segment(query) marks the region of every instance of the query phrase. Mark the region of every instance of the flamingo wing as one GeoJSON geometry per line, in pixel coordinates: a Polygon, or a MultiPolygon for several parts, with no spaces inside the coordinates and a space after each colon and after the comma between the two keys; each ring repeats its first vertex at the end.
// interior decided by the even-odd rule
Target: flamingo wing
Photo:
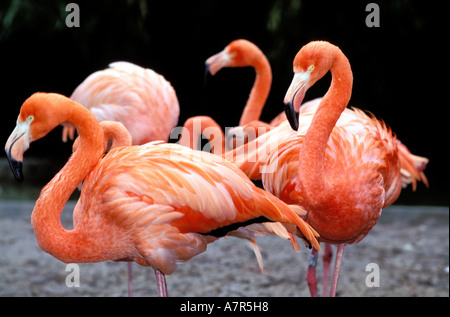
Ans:
{"type": "MultiPolygon", "coordinates": [[[[104,214],[101,218],[108,219],[120,231],[125,232],[136,240],[135,244],[139,254],[150,265],[156,267],[164,273],[169,274],[175,270],[177,262],[187,260],[205,250],[207,243],[216,238],[211,236],[221,236],[240,227],[254,222],[273,221],[281,221],[293,223],[299,226],[309,241],[314,242],[316,233],[296,215],[292,218],[293,211],[273,196],[258,188],[234,165],[213,154],[199,151],[194,151],[179,145],[153,142],[145,145],[113,149],[107,154],[86,179],[83,186],[79,204],[84,206],[76,210],[95,210],[95,206],[100,206],[96,211],[104,214]]],[[[77,216],[77,220],[90,218],[77,216]]]]}

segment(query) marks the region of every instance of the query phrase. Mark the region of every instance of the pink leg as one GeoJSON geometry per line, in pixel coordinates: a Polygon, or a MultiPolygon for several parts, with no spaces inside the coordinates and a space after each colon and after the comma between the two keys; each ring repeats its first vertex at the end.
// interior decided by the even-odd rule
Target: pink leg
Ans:
{"type": "Polygon", "coordinates": [[[156,279],[158,292],[158,296],[161,297],[168,297],[167,287],[165,278],[164,274],[160,271],[159,270],[155,270],[156,279]]]}
{"type": "Polygon", "coordinates": [[[133,297],[133,292],[132,281],[133,277],[132,272],[132,263],[134,262],[129,262],[127,263],[128,267],[128,297],[133,297]]]}
{"type": "Polygon", "coordinates": [[[330,244],[326,243],[325,246],[325,250],[322,258],[323,260],[323,289],[322,296],[325,297],[327,296],[329,277],[330,265],[332,257],[332,252],[333,254],[332,248],[330,244]]]}
{"type": "Polygon", "coordinates": [[[309,257],[308,264],[308,268],[306,276],[306,278],[310,292],[311,297],[317,297],[317,286],[316,271],[316,267],[318,255],[318,250],[314,248],[313,248],[309,257]]]}
{"type": "Polygon", "coordinates": [[[330,297],[335,297],[336,293],[337,285],[338,283],[339,273],[341,265],[344,247],[344,244],[339,244],[337,248],[337,250],[335,264],[332,281],[330,293],[330,297]]]}

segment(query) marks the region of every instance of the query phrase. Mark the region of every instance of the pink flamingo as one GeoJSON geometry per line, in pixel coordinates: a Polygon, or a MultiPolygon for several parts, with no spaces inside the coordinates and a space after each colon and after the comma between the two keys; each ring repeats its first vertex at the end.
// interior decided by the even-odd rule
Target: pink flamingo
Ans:
{"type": "MultiPolygon", "coordinates": [[[[398,142],[384,123],[366,116],[362,122],[350,124],[346,127],[334,128],[350,99],[353,78],[349,61],[339,48],[327,42],[312,42],[302,48],[294,59],[294,78],[285,97],[285,102],[288,106],[287,117],[293,129],[298,129],[298,120],[296,114],[307,90],[330,69],[332,76],[332,82],[329,90],[318,107],[307,132],[302,141],[302,146],[299,150],[298,169],[298,181],[295,190],[301,193],[303,205],[308,211],[307,220],[321,235],[321,240],[338,245],[336,263],[331,286],[330,295],[335,296],[344,245],[359,242],[377,222],[382,209],[393,203],[398,197],[402,187],[401,164],[398,152],[398,142]]],[[[364,113],[358,112],[363,117],[364,113]]]]}
{"type": "Polygon", "coordinates": [[[5,148],[12,172],[19,181],[23,181],[22,167],[23,155],[32,142],[43,137],[60,124],[66,122],[74,126],[79,134],[79,146],[62,169],[43,189],[30,219],[40,248],[64,262],[134,261],[141,265],[150,266],[155,269],[159,296],[168,296],[164,275],[174,273],[178,262],[183,262],[206,250],[206,245],[219,237],[239,231],[241,227],[268,221],[282,222],[296,226],[314,247],[320,248],[316,238],[318,234],[296,214],[297,208],[291,208],[269,193],[257,187],[234,165],[215,155],[190,149],[174,144],[150,143],[140,146],[114,148],[104,156],[104,132],[91,112],[73,100],[57,94],[36,93],[27,99],[21,108],[16,127],[8,139],[5,148]],[[61,225],[60,218],[63,207],[81,180],[83,184],[80,198],[74,210],[74,228],[68,231],[61,225]]]}
{"type": "Polygon", "coordinates": [[[263,109],[269,95],[272,81],[272,74],[270,64],[263,52],[253,43],[244,39],[237,39],[228,44],[222,51],[208,58],[205,63],[209,72],[214,75],[224,67],[252,67],[255,71],[255,80],[239,122],[239,126],[243,126],[253,121],[259,120],[263,109]]]}

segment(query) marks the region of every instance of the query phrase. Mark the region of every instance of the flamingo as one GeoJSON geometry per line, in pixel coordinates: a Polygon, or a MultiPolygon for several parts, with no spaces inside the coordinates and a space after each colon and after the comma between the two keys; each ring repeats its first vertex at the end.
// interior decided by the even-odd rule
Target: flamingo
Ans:
{"type": "MultiPolygon", "coordinates": [[[[320,241],[338,246],[330,294],[335,296],[344,245],[356,243],[362,240],[376,223],[381,214],[381,210],[394,202],[399,196],[402,187],[412,182],[414,190],[418,180],[428,184],[423,172],[428,160],[411,154],[384,123],[356,108],[350,109],[346,108],[351,94],[353,77],[348,60],[339,48],[327,42],[319,41],[306,44],[294,58],[294,78],[285,96],[286,110],[289,123],[285,122],[253,141],[225,154],[226,158],[234,162],[251,178],[262,177],[264,188],[288,204],[298,204],[307,210],[306,220],[320,235],[320,241]],[[331,87],[319,104],[312,104],[308,107],[299,108],[308,88],[326,74],[330,69],[332,76],[331,87]],[[247,155],[245,160],[240,159],[243,154],[247,155]],[[251,145],[258,141],[258,148],[251,145]],[[289,131],[290,125],[297,131],[289,131]]],[[[311,293],[315,296],[315,272],[313,266],[309,266],[307,278],[311,293]]],[[[325,253],[331,254],[328,245],[325,253]]],[[[324,281],[324,295],[326,289],[324,281]]]]}
{"type": "Polygon", "coordinates": [[[10,166],[18,181],[23,182],[22,165],[24,152],[29,148],[30,143],[43,137],[60,124],[69,123],[77,129],[80,139],[78,148],[63,167],[42,190],[31,216],[31,221],[37,241],[41,249],[64,262],[134,261],[141,265],[150,266],[155,270],[159,296],[168,296],[165,275],[175,272],[178,262],[183,262],[206,250],[207,244],[222,236],[238,231],[241,227],[268,221],[280,222],[297,226],[307,241],[318,249],[317,233],[299,217],[294,207],[289,207],[276,197],[257,187],[237,167],[216,155],[192,150],[180,145],[154,142],[139,146],[113,148],[104,158],[104,134],[94,115],[82,105],[62,95],[49,93],[35,93],[23,103],[15,128],[6,142],[5,149],[10,166]],[[61,225],[60,216],[64,206],[71,194],[82,180],[82,191],[73,213],[74,228],[68,231],[61,225]]]}
{"type": "MultiPolygon", "coordinates": [[[[179,104],[175,91],[169,82],[161,75],[150,69],[146,69],[128,62],[113,62],[107,69],[95,72],[86,78],[72,93],[71,98],[91,110],[99,121],[117,121],[123,123],[131,135],[133,145],[140,145],[151,141],[162,140],[167,142],[172,128],[177,124],[179,115],[179,104]]],[[[73,139],[75,131],[73,126],[63,124],[62,140],[66,142],[68,138],[73,139]]]]}
{"type": "Polygon", "coordinates": [[[255,138],[262,132],[266,131],[272,127],[276,126],[286,119],[284,111],[282,112],[268,123],[259,121],[262,111],[265,105],[270,92],[272,81],[272,73],[270,64],[267,58],[258,46],[248,40],[242,39],[238,39],[229,43],[222,51],[211,56],[205,62],[207,69],[213,76],[224,67],[252,67],[255,71],[255,80],[239,122],[239,126],[228,131],[228,134],[236,136],[248,141],[255,138]]]}
{"type": "Polygon", "coordinates": [[[296,55],[293,65],[295,75],[285,97],[286,113],[291,126],[294,130],[298,130],[298,121],[297,112],[308,88],[330,71],[332,75],[331,86],[318,107],[306,134],[302,139],[298,157],[298,182],[293,189],[301,196],[307,215],[307,220],[321,235],[321,240],[329,243],[338,245],[330,295],[335,296],[344,245],[356,243],[362,240],[376,223],[381,214],[382,209],[392,204],[399,196],[402,186],[401,164],[398,152],[398,142],[390,129],[382,122],[367,116],[361,111],[355,110],[364,119],[359,122],[349,122],[347,126],[334,127],[350,100],[353,78],[349,61],[338,47],[327,42],[317,41],[305,45],[296,55]]]}
{"type": "Polygon", "coordinates": [[[224,67],[244,67],[251,66],[255,71],[255,80],[250,94],[243,111],[239,122],[239,126],[244,126],[252,121],[259,120],[263,108],[268,98],[272,82],[272,74],[270,64],[263,52],[253,43],[244,39],[237,39],[228,44],[221,52],[215,54],[207,59],[205,63],[208,70],[213,76],[224,67]]]}

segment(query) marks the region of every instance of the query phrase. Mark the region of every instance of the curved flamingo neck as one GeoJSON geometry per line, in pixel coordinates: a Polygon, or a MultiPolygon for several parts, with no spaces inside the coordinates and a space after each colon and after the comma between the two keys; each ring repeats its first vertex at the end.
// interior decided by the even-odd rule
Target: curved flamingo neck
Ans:
{"type": "Polygon", "coordinates": [[[251,66],[255,69],[256,75],[254,83],[248,99],[240,119],[239,125],[242,126],[250,122],[255,120],[259,120],[264,106],[268,97],[271,88],[272,78],[272,74],[270,64],[266,57],[261,52],[254,61],[251,66]]]}
{"type": "Polygon", "coordinates": [[[301,186],[302,192],[306,200],[317,206],[328,201],[328,197],[333,194],[333,188],[327,179],[324,168],[325,154],[326,149],[329,138],[337,121],[349,102],[351,96],[353,77],[349,61],[341,51],[337,48],[333,51],[334,57],[334,61],[330,69],[332,76],[330,88],[322,100],[315,114],[311,124],[307,132],[300,155],[299,164],[299,179],[301,186]]]}
{"type": "Polygon", "coordinates": [[[94,116],[86,108],[67,98],[61,98],[56,101],[57,105],[52,103],[47,109],[51,111],[52,118],[61,123],[65,122],[73,125],[77,129],[80,136],[80,144],[78,150],[73,154],[65,165],[43,189],[35,205],[31,218],[32,224],[39,247],[64,262],[82,262],[78,257],[89,257],[89,251],[80,241],[79,233],[76,227],[72,230],[66,230],[62,225],[60,219],[63,208],[73,192],[100,159],[103,153],[103,132],[94,116]]]}
{"type": "Polygon", "coordinates": [[[128,131],[122,123],[114,121],[103,121],[99,123],[103,131],[104,135],[104,147],[108,153],[110,150],[119,147],[128,146],[132,146],[132,138],[128,131]],[[109,141],[112,141],[110,145],[109,141]]]}

